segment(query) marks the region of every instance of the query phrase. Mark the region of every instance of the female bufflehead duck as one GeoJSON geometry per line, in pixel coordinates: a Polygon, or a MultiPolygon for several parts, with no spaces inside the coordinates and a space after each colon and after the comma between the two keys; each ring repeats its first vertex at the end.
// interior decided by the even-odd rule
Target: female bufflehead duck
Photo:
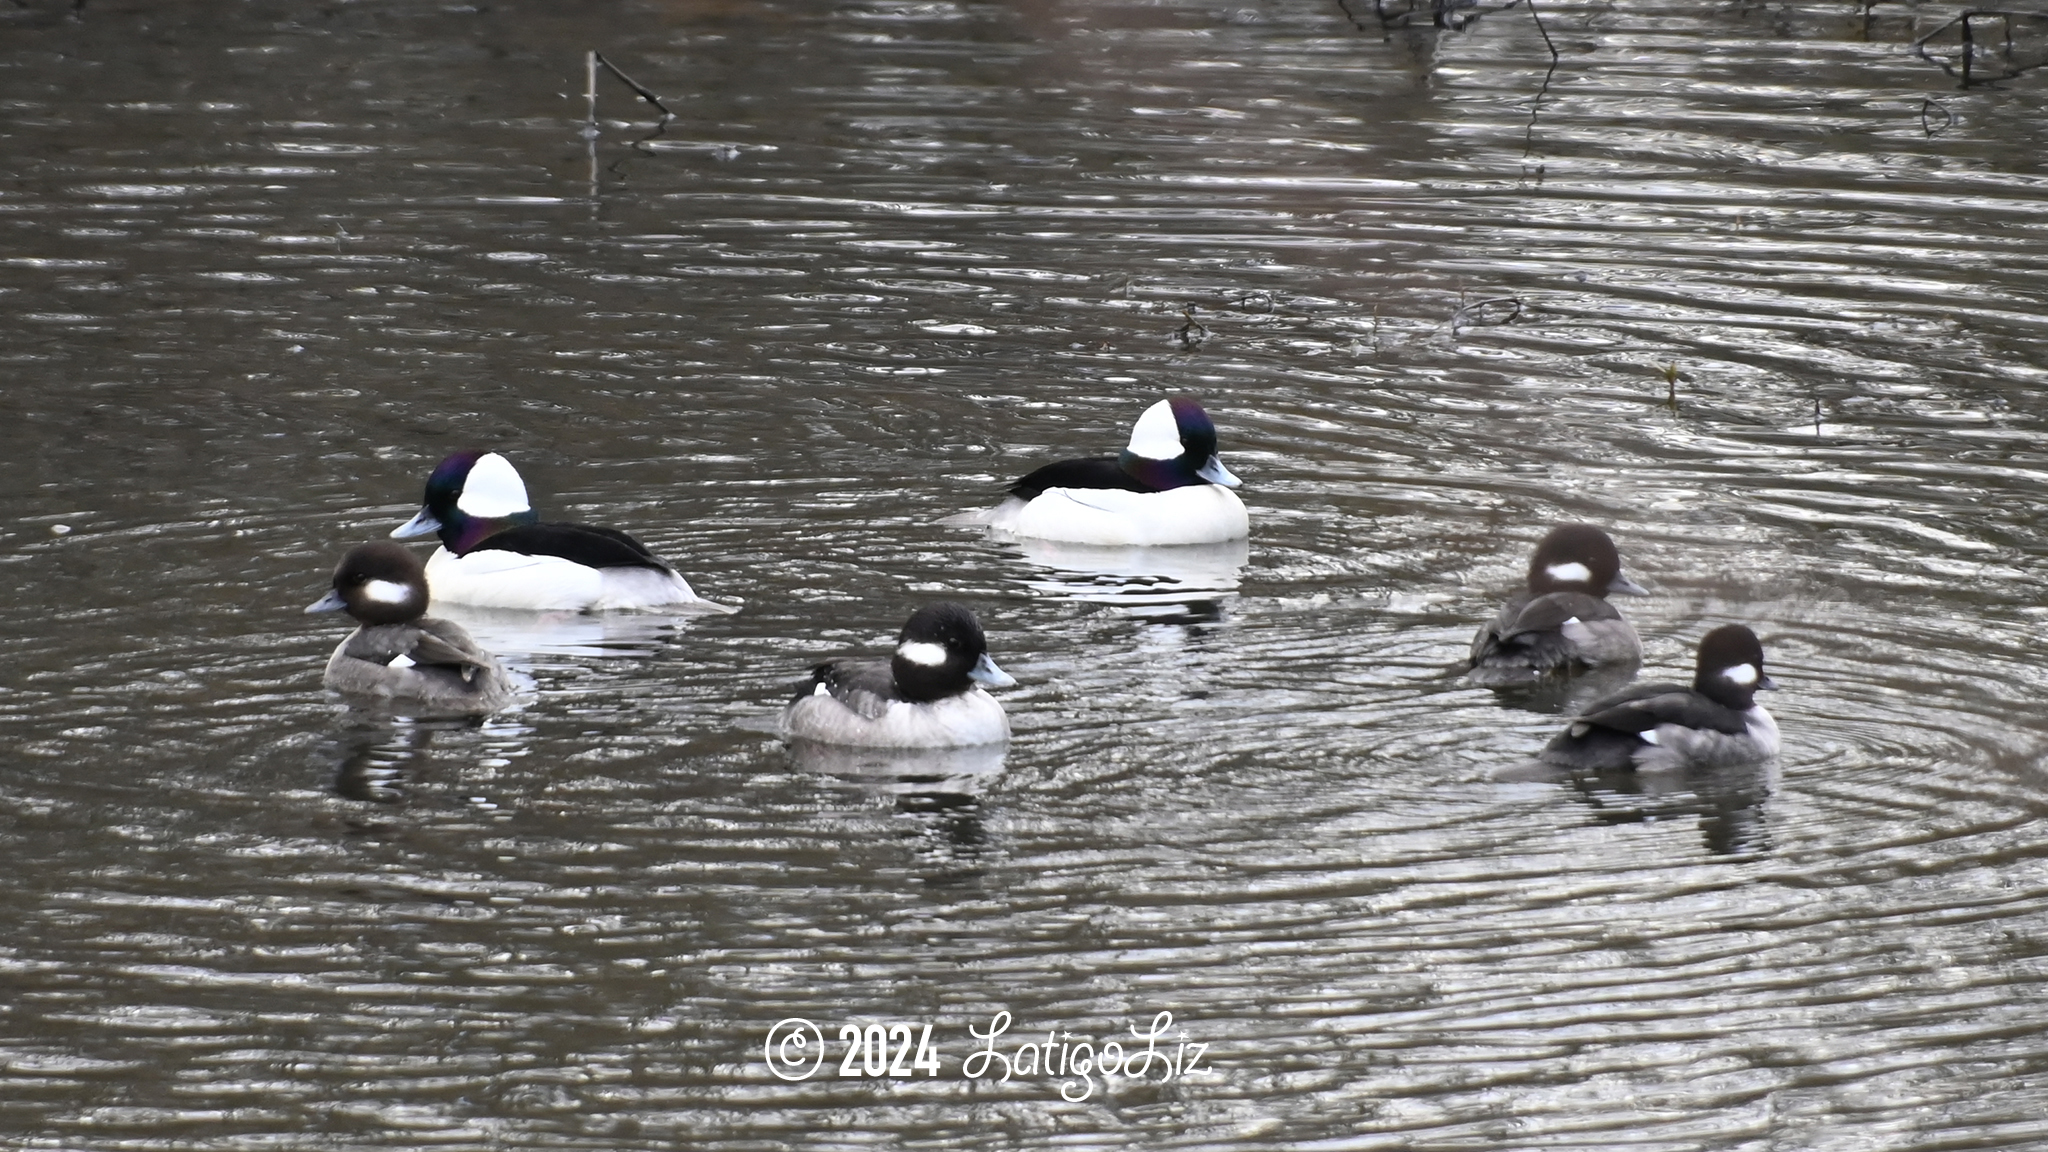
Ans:
{"type": "Polygon", "coordinates": [[[898,748],[939,748],[1000,743],[1009,739],[1009,726],[1002,706],[975,683],[1004,688],[1016,682],[989,659],[983,630],[970,610],[955,603],[939,603],[918,610],[903,627],[891,661],[838,658],[814,666],[811,679],[782,713],[780,732],[786,737],[832,744],[898,748]]]}
{"type": "Polygon", "coordinates": [[[442,543],[425,568],[436,601],[533,611],[591,611],[657,608],[722,612],[735,610],[699,598],[683,578],[640,543],[619,530],[568,523],[541,523],[531,508],[523,482],[509,461],[495,452],[465,451],[448,456],[428,478],[422,511],[390,534],[399,540],[437,533],[442,543]]]}
{"type": "Polygon", "coordinates": [[[1127,448],[1118,456],[1068,460],[1037,469],[1011,487],[1009,499],[979,518],[993,529],[1022,537],[1107,546],[1203,544],[1239,539],[1248,535],[1248,515],[1240,500],[1229,489],[1241,483],[1220,462],[1214,425],[1198,403],[1189,397],[1173,397],[1150,406],[1137,421],[1127,448]]]}
{"type": "Polygon", "coordinates": [[[1546,746],[1539,758],[1544,764],[1581,771],[1660,770],[1756,763],[1777,755],[1780,745],[1778,728],[1769,713],[1753,701],[1756,691],[1776,686],[1765,673],[1762,648],[1753,631],[1741,625],[1726,625],[1710,631],[1699,644],[1693,687],[1667,683],[1639,684],[1597,701],[1546,746]]]}
{"type": "Polygon", "coordinates": [[[503,668],[456,623],[424,615],[428,602],[427,580],[421,564],[411,552],[397,544],[381,541],[356,547],[347,553],[334,572],[332,591],[304,610],[309,613],[344,610],[360,624],[334,651],[325,669],[324,685],[355,702],[382,705],[409,715],[480,716],[497,710],[511,699],[514,689],[503,668]]]}
{"type": "Polygon", "coordinates": [[[1526,589],[1507,601],[1494,620],[1480,628],[1472,644],[1468,668],[1473,682],[1490,686],[1521,684],[1602,666],[1641,662],[1641,646],[1635,630],[1605,598],[1608,594],[1646,595],[1645,590],[1622,574],[1616,546],[1605,532],[1589,524],[1557,526],[1539,543],[1530,562],[1526,589]]]}

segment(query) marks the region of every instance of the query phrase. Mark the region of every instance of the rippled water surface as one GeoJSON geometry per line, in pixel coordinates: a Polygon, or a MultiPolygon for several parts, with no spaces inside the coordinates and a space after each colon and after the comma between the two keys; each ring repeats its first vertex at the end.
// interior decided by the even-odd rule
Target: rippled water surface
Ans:
{"type": "Polygon", "coordinates": [[[436,5],[27,1],[0,12],[0,417],[0,850],[0,1144],[24,1148],[1314,1147],[1383,1149],[2022,1149],[2048,1143],[2048,718],[2044,718],[2048,87],[2036,24],[1976,36],[1997,85],[1958,87],[1956,5],[1545,3],[1444,30],[1281,0],[436,5]],[[408,517],[435,460],[468,445],[507,452],[545,514],[629,527],[735,616],[473,621],[533,683],[525,704],[475,727],[352,718],[320,691],[335,620],[302,616],[339,553],[408,517]],[[1502,780],[1561,719],[1454,677],[1473,628],[1517,582],[1533,541],[1563,519],[1607,524],[1650,598],[1628,602],[1654,676],[1684,676],[1708,626],[1749,622],[1767,643],[1785,755],[1760,770],[1641,782],[1502,780]],[[942,523],[1045,460],[1118,448],[1139,410],[1169,390],[1204,398],[1254,518],[1249,546],[1148,560],[1006,544],[942,523]],[[764,729],[809,660],[885,646],[912,606],[945,595],[975,607],[1016,687],[1008,752],[916,759],[785,748],[764,729]],[[932,1024],[939,1076],[840,1078],[841,1024],[932,1024]],[[774,1076],[763,1041],[787,1017],[819,1024],[832,1059],[809,1081],[774,1076]],[[1144,1045],[1161,1061],[1142,1079],[1073,1076],[1077,1043],[1144,1045]],[[674,121],[601,75],[595,135],[584,130],[587,49],[658,94],[674,121]],[[997,1020],[1013,1075],[965,1060],[997,1020]]]}

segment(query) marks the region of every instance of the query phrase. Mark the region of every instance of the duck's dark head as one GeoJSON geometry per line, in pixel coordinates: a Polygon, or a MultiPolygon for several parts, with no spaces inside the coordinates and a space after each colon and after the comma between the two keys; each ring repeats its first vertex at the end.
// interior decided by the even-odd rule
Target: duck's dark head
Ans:
{"type": "Polygon", "coordinates": [[[988,657],[984,631],[971,611],[958,603],[942,602],[919,609],[902,628],[891,664],[898,693],[908,701],[929,702],[966,692],[977,682],[1001,688],[1016,683],[988,657]]]}
{"type": "Polygon", "coordinates": [[[436,534],[448,550],[459,555],[470,551],[490,535],[513,525],[535,523],[538,517],[531,508],[523,481],[507,459],[494,451],[466,450],[451,454],[437,466],[427,481],[421,512],[391,533],[392,538],[404,539],[436,534]]]}
{"type": "Polygon", "coordinates": [[[1708,632],[1699,643],[1694,687],[1696,691],[1731,709],[1746,710],[1753,706],[1755,692],[1773,689],[1777,686],[1765,672],[1763,653],[1759,639],[1749,628],[1741,625],[1725,625],[1708,632]]]}
{"type": "Polygon", "coordinates": [[[406,623],[425,615],[428,603],[428,590],[423,567],[410,550],[389,541],[378,541],[351,548],[334,571],[330,593],[304,610],[309,613],[343,610],[364,625],[373,626],[406,623]]]}
{"type": "Polygon", "coordinates": [[[1118,459],[1125,472],[1155,492],[1206,482],[1234,488],[1241,482],[1224,467],[1218,454],[1216,428],[1199,403],[1190,397],[1172,397],[1150,406],[1135,424],[1129,444],[1118,459]]]}
{"type": "Polygon", "coordinates": [[[1612,594],[1645,595],[1646,591],[1622,573],[1618,552],[1611,538],[1600,528],[1585,523],[1557,526],[1540,542],[1532,556],[1527,579],[1530,592],[1539,596],[1562,591],[1576,591],[1599,597],[1612,594]]]}

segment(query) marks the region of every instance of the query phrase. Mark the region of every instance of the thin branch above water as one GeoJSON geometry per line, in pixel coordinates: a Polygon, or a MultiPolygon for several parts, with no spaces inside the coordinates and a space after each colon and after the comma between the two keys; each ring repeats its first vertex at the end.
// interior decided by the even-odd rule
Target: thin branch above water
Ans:
{"type": "MultiPolygon", "coordinates": [[[[1481,0],[1420,0],[1407,0],[1402,10],[1390,12],[1384,0],[1373,0],[1374,15],[1384,35],[1398,28],[1416,27],[1426,15],[1428,26],[1460,32],[1487,15],[1526,4],[1536,27],[1554,61],[1559,55],[1536,8],[1535,0],[1509,0],[1490,7],[1481,0]]],[[[1337,0],[1338,7],[1359,31],[1366,31],[1369,27],[1352,8],[1352,0],[1337,0]]]]}
{"type": "Polygon", "coordinates": [[[2048,13],[2002,10],[1966,10],[1913,41],[1912,52],[1939,67],[1966,88],[2009,80],[2048,62],[2048,13]],[[1980,40],[1980,27],[1990,36],[1980,40]],[[1953,41],[1936,44],[1952,34],[1953,41]]]}

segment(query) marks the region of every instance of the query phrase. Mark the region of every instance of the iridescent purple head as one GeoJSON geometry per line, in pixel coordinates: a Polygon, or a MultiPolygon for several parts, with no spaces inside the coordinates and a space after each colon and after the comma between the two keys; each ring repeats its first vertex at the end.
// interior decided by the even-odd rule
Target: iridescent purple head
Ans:
{"type": "Polygon", "coordinates": [[[1216,427],[1196,400],[1180,395],[1153,404],[1137,421],[1128,446],[1119,456],[1119,465],[1129,475],[1155,492],[1207,482],[1234,488],[1240,483],[1223,465],[1217,453],[1216,427]]]}
{"type": "Polygon", "coordinates": [[[511,464],[498,453],[467,449],[450,455],[437,466],[427,481],[421,513],[390,534],[401,539],[437,533],[444,547],[458,555],[467,553],[491,535],[513,525],[536,523],[538,515],[532,511],[523,482],[511,464]]]}

